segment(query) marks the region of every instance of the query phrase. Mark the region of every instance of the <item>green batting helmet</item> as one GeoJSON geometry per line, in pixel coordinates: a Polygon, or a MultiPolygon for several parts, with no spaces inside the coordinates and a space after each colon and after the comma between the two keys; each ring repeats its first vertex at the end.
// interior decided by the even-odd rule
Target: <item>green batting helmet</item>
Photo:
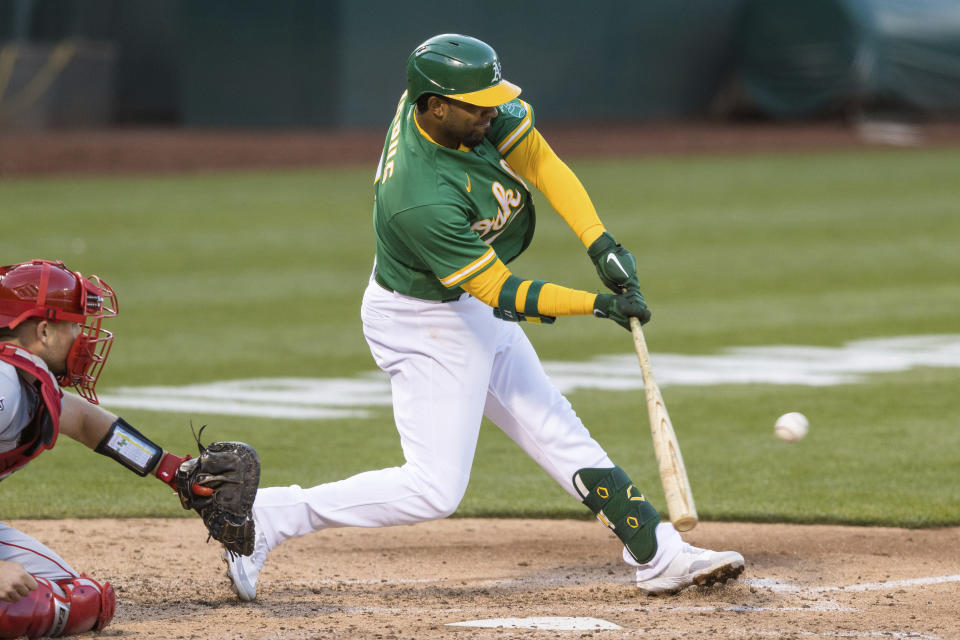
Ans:
{"type": "Polygon", "coordinates": [[[489,45],[472,37],[455,34],[442,34],[430,38],[415,49],[407,61],[408,98],[412,103],[425,94],[435,94],[482,107],[499,106],[517,97],[522,91],[519,87],[502,79],[500,62],[495,51],[489,45]]]}

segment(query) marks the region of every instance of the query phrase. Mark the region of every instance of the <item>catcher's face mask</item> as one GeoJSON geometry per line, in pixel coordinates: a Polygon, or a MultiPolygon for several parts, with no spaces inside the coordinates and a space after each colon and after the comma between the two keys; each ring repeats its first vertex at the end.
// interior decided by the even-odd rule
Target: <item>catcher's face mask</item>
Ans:
{"type": "Polygon", "coordinates": [[[105,363],[113,340],[113,334],[101,328],[102,319],[117,316],[117,298],[111,287],[96,276],[85,278],[78,272],[72,272],[61,262],[36,260],[0,268],[0,323],[12,329],[28,318],[36,317],[51,321],[78,322],[82,327],[67,356],[66,372],[57,378],[62,386],[75,387],[80,395],[93,404],[98,402],[94,387],[105,363]]]}

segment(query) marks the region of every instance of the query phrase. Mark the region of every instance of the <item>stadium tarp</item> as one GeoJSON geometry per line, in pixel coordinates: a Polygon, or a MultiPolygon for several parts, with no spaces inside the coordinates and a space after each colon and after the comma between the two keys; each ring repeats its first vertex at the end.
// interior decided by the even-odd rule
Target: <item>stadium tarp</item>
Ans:
{"type": "Polygon", "coordinates": [[[770,116],[785,118],[807,117],[856,106],[895,105],[932,113],[960,113],[960,0],[746,0],[738,27],[739,77],[748,102],[770,116]]]}

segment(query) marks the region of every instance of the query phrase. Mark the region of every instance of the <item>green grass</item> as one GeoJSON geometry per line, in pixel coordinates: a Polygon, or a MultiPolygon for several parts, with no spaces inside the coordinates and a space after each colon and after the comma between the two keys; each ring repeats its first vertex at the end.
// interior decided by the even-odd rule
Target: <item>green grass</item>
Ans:
{"type": "MultiPolygon", "coordinates": [[[[730,346],[780,344],[835,346],[868,337],[960,332],[960,220],[955,176],[960,150],[939,149],[571,161],[610,230],[637,255],[642,286],[655,316],[646,334],[652,351],[710,355],[730,346]]],[[[240,172],[130,179],[24,180],[0,182],[0,254],[5,264],[35,257],[60,257],[76,270],[102,275],[119,293],[121,315],[110,323],[118,337],[99,388],[276,376],[349,377],[375,368],[359,328],[359,304],[372,256],[370,167],[281,172],[240,172]]],[[[960,524],[959,370],[932,368],[871,376],[867,383],[821,388],[763,385],[667,387],[663,394],[677,429],[701,516],[710,519],[932,526],[960,524]],[[772,438],[772,420],[787,410],[802,410],[811,419],[811,435],[792,446],[772,438]]],[[[384,407],[368,420],[300,421],[124,411],[123,416],[173,451],[193,451],[187,422],[210,423],[208,437],[249,440],[262,453],[264,484],[313,484],[403,462],[390,411],[384,407]]],[[[177,502],[155,480],[141,479],[63,437],[56,447],[2,483],[0,510],[7,517],[184,515],[177,502]]],[[[492,425],[484,424],[470,487],[457,515],[580,517],[588,515],[492,425]]],[[[569,398],[596,437],[659,505],[663,505],[640,392],[576,391],[569,398]]],[[[519,274],[597,291],[598,281],[581,246],[540,196],[538,230],[532,249],[510,266],[519,274]]],[[[564,318],[552,326],[525,327],[543,359],[570,360],[633,351],[628,335],[612,323],[587,318],[564,318]]]]}

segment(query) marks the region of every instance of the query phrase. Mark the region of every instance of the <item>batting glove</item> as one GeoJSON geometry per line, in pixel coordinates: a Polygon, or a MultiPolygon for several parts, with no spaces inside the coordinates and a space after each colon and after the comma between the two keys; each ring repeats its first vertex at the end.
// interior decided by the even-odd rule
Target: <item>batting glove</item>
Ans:
{"type": "Polygon", "coordinates": [[[646,304],[643,296],[638,287],[630,287],[625,292],[616,295],[602,293],[597,295],[594,305],[594,316],[602,318],[608,318],[616,322],[627,330],[631,330],[629,319],[636,316],[641,324],[646,324],[651,318],[651,313],[646,304]]]}
{"type": "Polygon", "coordinates": [[[605,232],[588,247],[588,255],[595,266],[601,280],[609,289],[619,294],[626,288],[639,288],[639,284],[636,270],[636,261],[633,255],[619,244],[609,232],[605,232]]]}

